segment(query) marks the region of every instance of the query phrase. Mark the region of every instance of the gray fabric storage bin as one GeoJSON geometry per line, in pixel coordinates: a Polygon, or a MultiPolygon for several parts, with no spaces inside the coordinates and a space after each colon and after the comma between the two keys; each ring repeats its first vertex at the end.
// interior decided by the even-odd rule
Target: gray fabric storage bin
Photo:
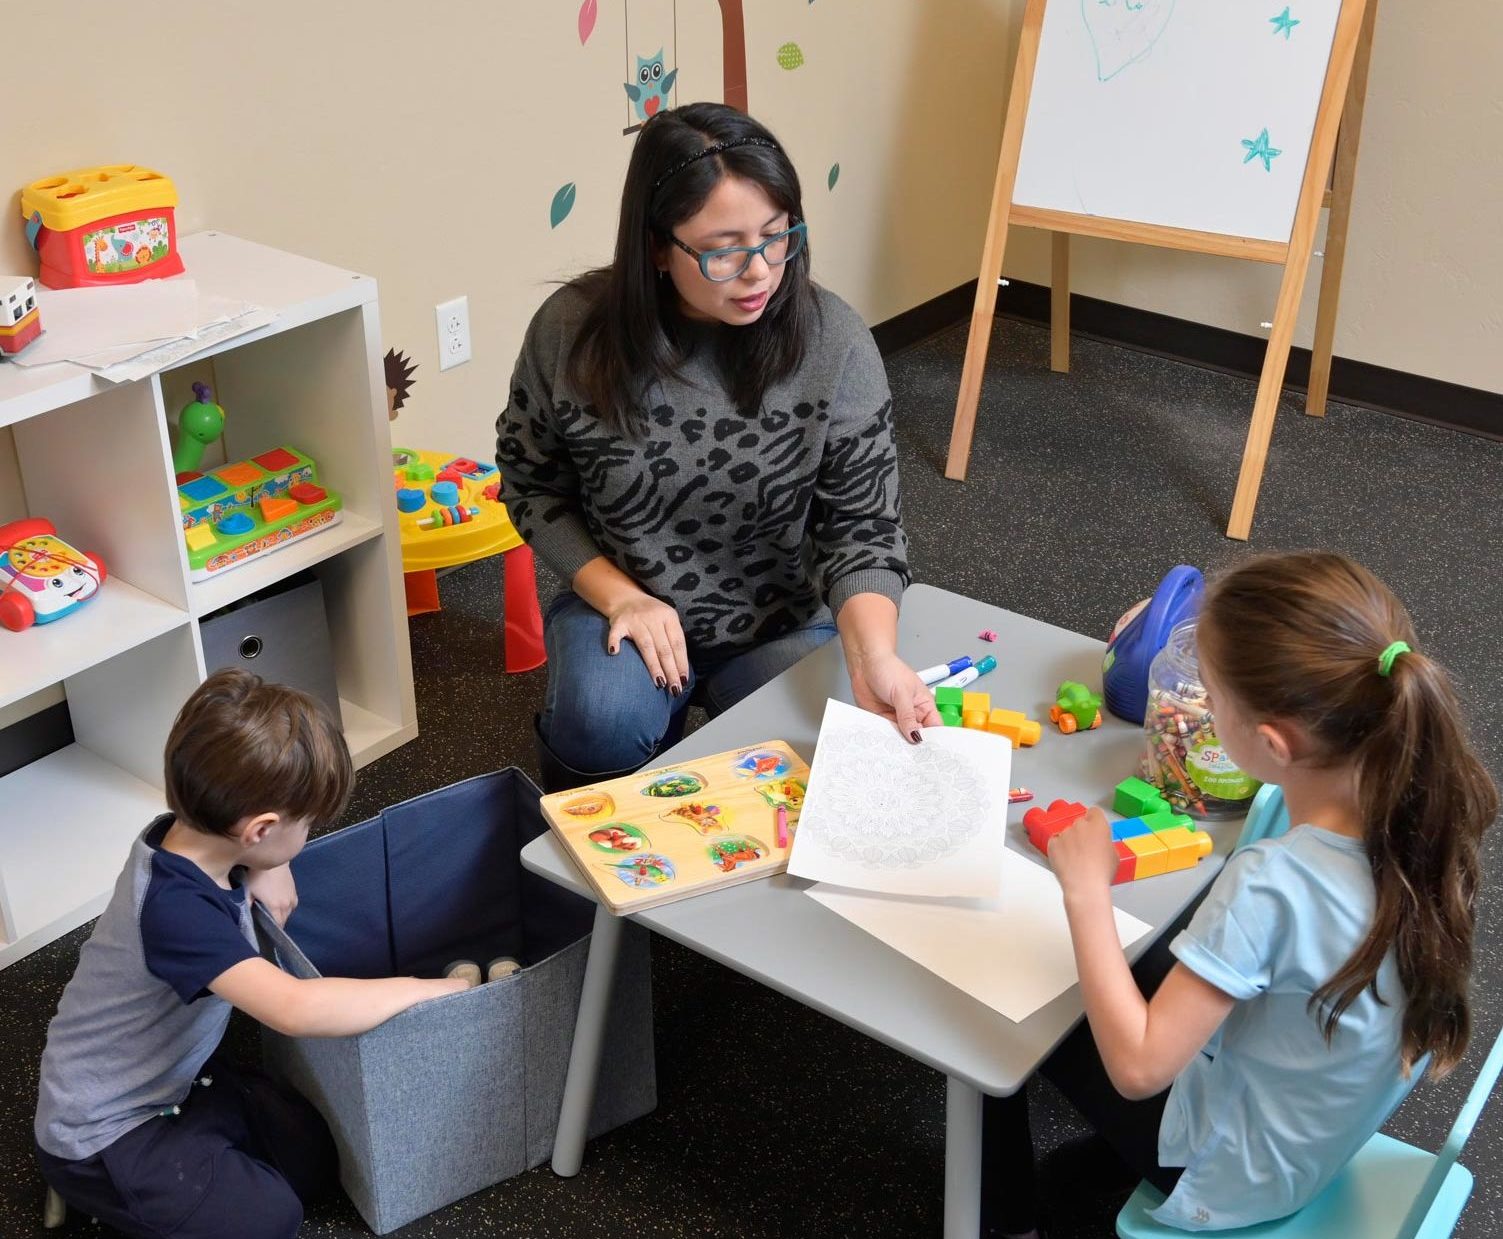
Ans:
{"type": "MultiPolygon", "coordinates": [[[[339,1148],[342,1184],[373,1231],[381,1234],[550,1158],[589,944],[594,904],[522,869],[518,853],[545,828],[535,786],[515,768],[462,782],[385,810],[378,817],[311,842],[293,864],[300,902],[284,933],[264,916],[257,922],[273,959],[296,977],[435,975],[451,960],[515,956],[525,967],[509,978],[424,1003],[357,1037],[292,1039],[264,1030],[266,1063],[311,1100],[329,1122],[339,1148]]],[[[601,1072],[590,1129],[592,1137],[641,1116],[656,1106],[648,933],[629,925],[622,946],[608,1033],[609,1065],[601,1072]]]]}
{"type": "Polygon", "coordinates": [[[200,629],[206,667],[210,674],[222,668],[238,668],[255,673],[266,680],[296,688],[323,702],[337,722],[342,718],[321,581],[305,570],[270,588],[228,606],[201,620],[200,629]]]}

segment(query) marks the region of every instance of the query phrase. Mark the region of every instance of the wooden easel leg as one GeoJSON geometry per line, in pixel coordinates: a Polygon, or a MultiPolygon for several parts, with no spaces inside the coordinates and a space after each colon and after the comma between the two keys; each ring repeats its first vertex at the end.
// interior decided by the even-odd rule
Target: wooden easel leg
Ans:
{"type": "Polygon", "coordinates": [[[1324,417],[1328,395],[1344,259],[1370,61],[1377,0],[1368,0],[1362,30],[1356,48],[1343,116],[1337,140],[1328,225],[1306,404],[1307,415],[1324,417]]]}
{"type": "Polygon", "coordinates": [[[1002,201],[994,204],[973,313],[945,471],[946,478],[963,481],[966,475],[990,340],[1007,230],[1009,203],[1002,201]]]}
{"type": "Polygon", "coordinates": [[[1300,252],[1291,251],[1284,273],[1241,466],[1227,536],[1244,542],[1248,538],[1284,379],[1303,286],[1310,260],[1310,250],[1307,244],[1300,252]]]}
{"type": "Polygon", "coordinates": [[[1070,362],[1070,295],[1069,278],[1070,234],[1056,231],[1052,236],[1051,308],[1051,369],[1058,373],[1068,373],[1070,362]]]}

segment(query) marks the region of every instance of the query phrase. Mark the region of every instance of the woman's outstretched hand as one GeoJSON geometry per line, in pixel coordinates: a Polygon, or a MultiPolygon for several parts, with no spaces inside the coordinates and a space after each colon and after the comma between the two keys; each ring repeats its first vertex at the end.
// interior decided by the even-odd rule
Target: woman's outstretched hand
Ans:
{"type": "Polygon", "coordinates": [[[941,723],[931,692],[908,665],[893,652],[848,659],[854,701],[858,706],[893,722],[903,736],[912,743],[921,742],[921,728],[941,723]]]}

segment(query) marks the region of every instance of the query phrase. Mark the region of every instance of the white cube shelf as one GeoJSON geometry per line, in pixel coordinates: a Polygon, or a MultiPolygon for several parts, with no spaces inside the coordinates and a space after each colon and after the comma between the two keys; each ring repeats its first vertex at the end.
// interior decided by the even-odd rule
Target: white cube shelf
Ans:
{"type": "Polygon", "coordinates": [[[172,718],[206,671],[197,621],[205,615],[308,568],[323,582],[344,729],[357,768],[416,737],[417,727],[396,515],[392,497],[389,433],[375,282],[367,277],[218,233],[182,238],[181,255],[201,291],[265,306],[279,315],[273,324],[206,349],[158,376],[114,386],[72,366],[0,366],[0,427],[11,427],[17,473],[25,496],[0,495],[0,513],[48,517],[66,541],[103,558],[110,576],[97,598],[56,624],[0,635],[0,709],[59,684],[66,696],[77,742],[0,780],[0,968],[74,928],[100,912],[136,833],[163,807],[162,751],[172,718]],[[233,461],[288,444],[316,459],[322,483],[343,497],[343,520],[325,531],[202,582],[190,581],[176,495],[170,438],[183,392],[205,376],[227,414],[222,450],[233,461]]]}

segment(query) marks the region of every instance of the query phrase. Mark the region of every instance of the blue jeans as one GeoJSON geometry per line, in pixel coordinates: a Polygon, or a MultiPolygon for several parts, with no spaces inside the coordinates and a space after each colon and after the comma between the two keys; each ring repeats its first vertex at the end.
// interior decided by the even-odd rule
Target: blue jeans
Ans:
{"type": "Polygon", "coordinates": [[[681,726],[682,714],[695,694],[712,716],[721,713],[837,635],[833,620],[823,611],[808,625],[729,657],[709,658],[690,651],[689,686],[678,696],[656,686],[633,642],[623,641],[614,657],[607,652],[607,619],[570,590],[556,597],[546,610],[544,634],[550,675],[539,725],[542,738],[554,755],[577,771],[590,775],[632,771],[649,761],[673,727],[681,726]]]}

